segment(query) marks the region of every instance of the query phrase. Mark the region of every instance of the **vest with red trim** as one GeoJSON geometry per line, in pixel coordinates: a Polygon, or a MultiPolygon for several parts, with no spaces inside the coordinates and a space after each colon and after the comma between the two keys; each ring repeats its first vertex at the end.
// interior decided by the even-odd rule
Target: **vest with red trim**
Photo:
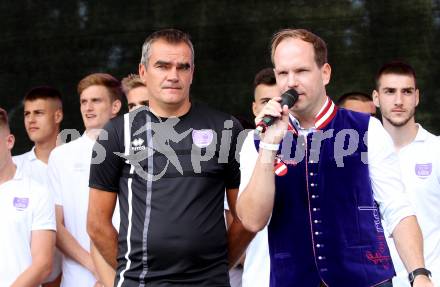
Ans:
{"type": "MultiPolygon", "coordinates": [[[[395,273],[386,242],[377,205],[374,200],[369,175],[368,164],[363,163],[362,159],[366,162],[368,148],[364,136],[368,129],[369,116],[363,114],[335,108],[317,132],[311,133],[306,137],[298,136],[295,129],[287,133],[280,147],[275,165],[276,175],[276,189],[274,207],[268,230],[271,266],[270,287],[286,286],[315,287],[322,282],[328,286],[347,287],[359,287],[374,286],[393,277],[395,273]],[[349,141],[355,142],[357,147],[352,154],[340,150],[351,150],[349,141]],[[356,133],[359,140],[356,144],[356,133]]],[[[260,141],[255,140],[256,148],[260,141]]]]}

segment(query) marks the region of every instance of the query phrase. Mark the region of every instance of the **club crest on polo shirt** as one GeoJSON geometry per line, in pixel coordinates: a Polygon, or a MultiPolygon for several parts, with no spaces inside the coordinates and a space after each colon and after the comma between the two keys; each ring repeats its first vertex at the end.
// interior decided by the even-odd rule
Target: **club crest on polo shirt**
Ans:
{"type": "Polygon", "coordinates": [[[14,197],[13,201],[13,205],[16,209],[17,210],[23,210],[27,208],[29,203],[29,198],[14,197]]]}
{"type": "Polygon", "coordinates": [[[192,136],[193,142],[196,146],[200,148],[204,148],[208,146],[212,143],[213,139],[213,132],[214,131],[206,129],[208,130],[193,130],[192,132],[192,136]]]}
{"type": "Polygon", "coordinates": [[[431,175],[432,169],[432,163],[420,163],[422,164],[417,163],[416,165],[415,163],[415,173],[418,177],[423,179],[428,177],[431,175]]]}

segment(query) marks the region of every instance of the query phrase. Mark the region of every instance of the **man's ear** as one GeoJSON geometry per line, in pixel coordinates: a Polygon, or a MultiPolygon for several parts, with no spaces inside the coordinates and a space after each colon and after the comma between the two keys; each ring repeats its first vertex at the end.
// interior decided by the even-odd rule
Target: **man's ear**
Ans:
{"type": "Polygon", "coordinates": [[[122,106],[122,104],[120,100],[115,100],[114,102],[113,100],[112,107],[112,113],[113,115],[117,115],[119,112],[122,106]]]}
{"type": "Polygon", "coordinates": [[[193,81],[193,77],[195,69],[195,65],[193,63],[192,68],[191,76],[190,83],[191,85],[193,81]]]}
{"type": "Polygon", "coordinates": [[[331,74],[331,66],[327,63],[325,63],[321,68],[322,77],[324,86],[326,85],[330,82],[331,74]]]}
{"type": "Polygon", "coordinates": [[[415,106],[417,107],[419,103],[419,89],[416,89],[415,94],[416,92],[416,102],[415,106]]]}
{"type": "Polygon", "coordinates": [[[57,109],[55,112],[54,117],[55,115],[55,122],[56,124],[60,124],[63,119],[63,111],[61,109],[57,109]]]}
{"type": "Polygon", "coordinates": [[[256,103],[254,100],[252,103],[252,110],[255,118],[258,114],[257,111],[257,109],[256,103]]]}
{"type": "Polygon", "coordinates": [[[144,77],[146,72],[146,68],[144,64],[140,63],[139,66],[138,70],[140,71],[138,72],[141,79],[144,83],[145,85],[144,77]]]}
{"type": "Polygon", "coordinates": [[[379,108],[380,108],[379,95],[377,91],[375,90],[373,90],[372,95],[373,101],[376,107],[379,108]]]}
{"type": "Polygon", "coordinates": [[[13,148],[15,143],[15,136],[12,134],[8,134],[10,135],[7,135],[6,141],[8,150],[10,150],[10,152],[13,148]]]}

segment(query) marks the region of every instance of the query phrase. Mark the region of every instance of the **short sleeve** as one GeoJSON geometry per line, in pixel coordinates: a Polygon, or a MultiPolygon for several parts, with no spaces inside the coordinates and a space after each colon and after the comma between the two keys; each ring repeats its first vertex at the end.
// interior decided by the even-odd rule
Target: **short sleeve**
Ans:
{"type": "Polygon", "coordinates": [[[89,187],[111,192],[118,192],[119,188],[119,181],[122,170],[124,159],[119,154],[124,153],[123,137],[121,141],[118,131],[123,134],[124,130],[123,122],[123,118],[119,117],[119,118],[114,119],[107,123],[100,134],[93,148],[94,152],[102,156],[95,157],[92,161],[90,167],[89,187]]]}
{"type": "Polygon", "coordinates": [[[251,177],[258,158],[258,152],[256,149],[254,141],[254,131],[252,130],[248,132],[240,152],[240,160],[241,180],[239,190],[239,196],[246,187],[249,182],[251,177]]]}
{"type": "Polygon", "coordinates": [[[61,179],[59,174],[59,170],[57,167],[58,155],[57,157],[58,151],[56,148],[55,150],[51,152],[48,162],[47,173],[47,187],[49,191],[53,196],[54,201],[55,205],[63,205],[62,194],[62,186],[60,181],[61,179]]]}
{"type": "Polygon", "coordinates": [[[32,191],[35,199],[35,204],[33,212],[32,226],[32,230],[56,230],[55,207],[52,195],[46,186],[43,186],[34,181],[32,184],[35,190],[32,191]]]}
{"type": "Polygon", "coordinates": [[[370,176],[375,200],[379,205],[380,211],[385,223],[385,228],[391,235],[395,228],[402,219],[408,216],[415,215],[413,207],[409,201],[404,185],[401,179],[401,171],[398,156],[394,149],[394,146],[391,138],[377,119],[371,118],[369,123],[367,143],[368,147],[368,160],[370,176]]]}
{"type": "Polygon", "coordinates": [[[232,137],[230,145],[228,160],[225,175],[225,185],[227,189],[238,188],[240,183],[240,166],[238,160],[236,156],[236,152],[238,148],[239,143],[238,138],[243,129],[239,121],[233,117],[231,117],[233,123],[232,130],[232,137]]]}

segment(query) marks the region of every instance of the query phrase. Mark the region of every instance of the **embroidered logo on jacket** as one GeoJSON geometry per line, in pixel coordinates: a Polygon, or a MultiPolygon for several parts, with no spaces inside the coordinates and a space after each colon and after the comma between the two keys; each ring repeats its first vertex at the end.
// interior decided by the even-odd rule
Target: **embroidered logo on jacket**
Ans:
{"type": "Polygon", "coordinates": [[[136,151],[144,150],[147,148],[143,145],[144,141],[144,140],[140,138],[136,138],[138,139],[134,139],[131,144],[132,144],[132,149],[136,151]]]}

